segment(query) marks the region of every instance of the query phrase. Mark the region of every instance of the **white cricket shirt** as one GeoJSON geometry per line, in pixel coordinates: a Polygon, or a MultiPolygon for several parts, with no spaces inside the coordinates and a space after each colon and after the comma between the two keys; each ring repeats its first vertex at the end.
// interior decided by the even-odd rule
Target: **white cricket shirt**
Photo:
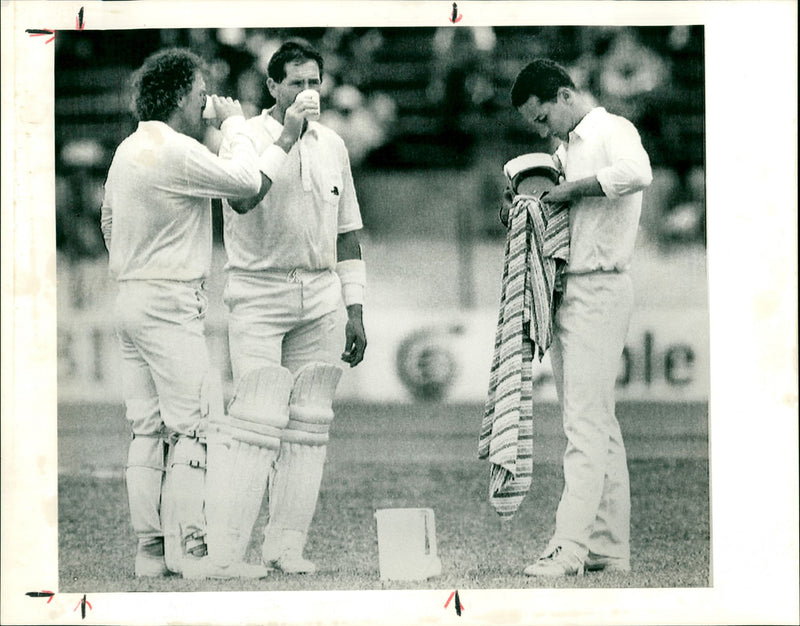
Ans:
{"type": "Polygon", "coordinates": [[[212,246],[211,199],[223,197],[250,197],[258,192],[261,181],[256,154],[243,117],[232,116],[220,128],[231,144],[231,159],[217,157],[195,139],[177,132],[165,123],[158,121],[140,121],[136,131],[123,141],[116,151],[107,177],[101,215],[101,226],[109,253],[109,273],[118,280],[148,280],[159,279],[189,281],[205,278],[210,270],[212,246]]]}
{"type": "MultiPolygon", "coordinates": [[[[239,215],[223,202],[225,248],[229,259],[225,269],[251,271],[303,269],[313,271],[333,269],[336,263],[336,240],[338,234],[362,228],[362,220],[355,192],[348,154],[343,141],[335,132],[316,122],[309,122],[305,133],[292,147],[266,195],[259,204],[246,214],[239,215]]],[[[266,111],[247,121],[259,154],[279,138],[284,127],[266,111]]]]}
{"type": "Polygon", "coordinates": [[[606,197],[585,197],[571,203],[569,208],[570,230],[570,254],[567,273],[584,273],[598,270],[611,271],[623,271],[628,269],[632,260],[642,204],[642,191],[653,180],[649,158],[642,145],[638,131],[628,119],[608,113],[602,106],[591,110],[570,133],[568,144],[562,144],[555,153],[561,161],[566,180],[573,181],[595,175],[606,197]]]}

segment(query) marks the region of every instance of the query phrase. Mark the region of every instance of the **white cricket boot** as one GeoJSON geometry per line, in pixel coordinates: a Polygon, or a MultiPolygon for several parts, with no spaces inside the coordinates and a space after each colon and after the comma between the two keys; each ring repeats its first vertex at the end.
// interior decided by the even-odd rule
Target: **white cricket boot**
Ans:
{"type": "Polygon", "coordinates": [[[557,546],[549,549],[533,564],[525,568],[523,572],[525,576],[538,577],[547,577],[552,578],[574,576],[582,576],[584,573],[584,561],[576,554],[561,546],[557,546]]]}
{"type": "Polygon", "coordinates": [[[185,557],[182,562],[182,574],[185,579],[222,579],[245,578],[253,579],[266,578],[269,574],[269,569],[260,564],[251,564],[240,561],[224,565],[216,563],[208,556],[202,557],[185,557]]]}

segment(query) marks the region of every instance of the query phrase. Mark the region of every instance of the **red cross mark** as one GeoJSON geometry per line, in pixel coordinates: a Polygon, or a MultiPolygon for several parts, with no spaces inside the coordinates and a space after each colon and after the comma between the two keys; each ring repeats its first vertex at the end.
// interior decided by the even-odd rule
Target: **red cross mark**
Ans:
{"type": "Polygon", "coordinates": [[[444,608],[447,608],[454,597],[455,601],[454,605],[457,615],[461,617],[461,613],[465,608],[461,602],[459,596],[457,589],[450,594],[447,601],[444,606],[444,608]]]}

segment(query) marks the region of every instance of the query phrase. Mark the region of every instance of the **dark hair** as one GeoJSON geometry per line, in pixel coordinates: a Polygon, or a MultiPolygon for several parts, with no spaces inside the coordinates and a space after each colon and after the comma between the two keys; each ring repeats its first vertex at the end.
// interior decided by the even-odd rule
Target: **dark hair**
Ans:
{"type": "Polygon", "coordinates": [[[316,61],[321,76],[323,69],[323,59],[319,52],[308,43],[301,40],[292,40],[286,42],[274,53],[269,62],[268,67],[268,76],[278,84],[286,77],[286,64],[298,61],[311,60],[316,61]]]}
{"type": "Polygon", "coordinates": [[[566,70],[560,65],[549,59],[536,59],[523,68],[516,78],[511,91],[511,102],[514,107],[518,108],[525,104],[531,96],[535,96],[542,102],[554,101],[560,88],[565,86],[575,90],[575,85],[566,70]]]}
{"type": "Polygon", "coordinates": [[[137,117],[141,121],[155,120],[165,122],[175,110],[180,99],[191,91],[197,72],[204,70],[204,63],[201,58],[187,49],[179,48],[170,48],[156,52],[148,57],[134,75],[133,85],[134,89],[134,106],[137,117]]]}

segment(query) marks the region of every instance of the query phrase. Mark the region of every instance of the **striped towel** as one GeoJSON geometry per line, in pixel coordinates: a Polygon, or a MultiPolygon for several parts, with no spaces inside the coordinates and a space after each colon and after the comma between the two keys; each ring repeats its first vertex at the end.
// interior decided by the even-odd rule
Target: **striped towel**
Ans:
{"type": "Polygon", "coordinates": [[[541,361],[552,340],[552,321],[555,308],[554,287],[556,272],[556,259],[568,260],[569,247],[568,212],[566,205],[550,207],[531,196],[517,196],[512,207],[506,245],[500,305],[488,392],[479,440],[479,458],[490,460],[490,502],[501,518],[511,518],[519,507],[531,484],[533,459],[532,366],[534,347],[541,361]]]}

